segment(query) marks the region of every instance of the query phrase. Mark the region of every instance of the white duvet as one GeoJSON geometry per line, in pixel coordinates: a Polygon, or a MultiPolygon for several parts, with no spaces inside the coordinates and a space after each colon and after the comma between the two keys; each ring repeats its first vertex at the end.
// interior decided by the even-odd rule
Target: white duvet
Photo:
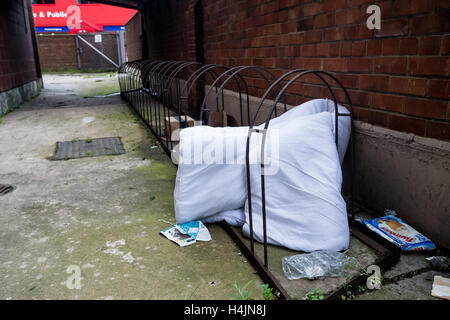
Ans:
{"type": "Polygon", "coordinates": [[[174,196],[175,215],[177,223],[183,223],[195,220],[200,220],[222,212],[232,220],[233,214],[227,211],[242,208],[247,197],[246,188],[245,161],[245,151],[248,128],[244,127],[233,128],[229,127],[223,128],[215,128],[207,126],[199,126],[184,129],[180,131],[179,160],[174,196]]]}
{"type": "MultiPolygon", "coordinates": [[[[348,248],[349,234],[345,202],[340,194],[342,181],[341,164],[343,160],[350,135],[350,117],[339,117],[338,153],[334,139],[334,105],[332,101],[324,99],[317,99],[293,108],[279,117],[271,120],[267,137],[266,152],[268,157],[265,162],[277,163],[274,175],[266,175],[266,198],[267,238],[269,243],[307,252],[318,250],[342,250],[348,248]],[[280,143],[276,145],[271,143],[273,136],[278,136],[280,143]]],[[[245,165],[245,145],[248,128],[212,128],[204,126],[184,129],[180,135],[180,157],[183,161],[179,165],[174,195],[177,224],[199,219],[206,223],[224,220],[233,225],[243,225],[243,233],[249,236],[249,225],[245,165]],[[199,155],[191,145],[193,140],[202,142],[203,149],[200,154],[207,159],[214,159],[216,163],[199,162],[191,165],[199,155]],[[226,159],[230,145],[235,145],[235,164],[217,164],[217,159],[226,159]],[[224,141],[221,150],[217,150],[217,141],[224,141]]],[[[260,165],[254,163],[251,167],[251,176],[254,237],[259,241],[263,240],[261,202],[260,165]]],[[[259,151],[257,133],[252,139],[251,154],[256,155],[259,151]]],[[[339,112],[349,112],[344,108],[339,106],[339,112]]]]}

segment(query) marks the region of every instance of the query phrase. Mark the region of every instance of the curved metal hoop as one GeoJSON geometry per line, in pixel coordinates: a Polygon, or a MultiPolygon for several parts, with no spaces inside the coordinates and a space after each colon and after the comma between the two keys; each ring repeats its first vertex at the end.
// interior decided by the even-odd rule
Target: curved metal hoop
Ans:
{"type": "MultiPolygon", "coordinates": [[[[132,107],[155,135],[167,153],[170,153],[176,141],[172,141],[171,133],[173,129],[181,128],[192,125],[190,120],[197,114],[203,123],[205,112],[224,110],[228,107],[225,102],[224,90],[230,86],[235,86],[238,95],[240,126],[249,125],[249,133],[247,138],[246,159],[247,188],[249,215],[251,249],[254,254],[253,219],[251,192],[249,157],[249,149],[252,132],[264,132],[261,147],[261,169],[264,164],[264,148],[266,141],[265,133],[269,128],[271,119],[288,110],[286,102],[286,92],[295,83],[307,75],[311,75],[320,80],[320,84],[326,87],[334,103],[335,129],[335,142],[338,149],[339,117],[348,116],[353,120],[353,107],[350,96],[346,89],[334,75],[321,70],[310,70],[298,69],[287,72],[277,79],[271,72],[262,67],[250,66],[237,66],[232,68],[220,65],[195,62],[152,60],[140,60],[122,64],[118,70],[119,83],[122,97],[130,103],[132,107]],[[267,85],[267,89],[259,100],[254,113],[250,112],[249,88],[246,77],[242,74],[252,72],[267,85]],[[345,102],[349,109],[349,113],[340,112],[335,91],[336,87],[344,92],[345,102]],[[262,114],[262,107],[269,101],[270,105],[262,127],[254,128],[256,121],[262,114]],[[194,93],[203,95],[201,105],[197,106],[192,102],[194,93]],[[283,109],[277,108],[280,103],[285,104],[283,109]],[[171,120],[174,116],[177,120],[177,125],[171,120]],[[215,101],[215,105],[208,105],[211,101],[215,101]],[[330,80],[338,86],[330,85],[330,80]],[[267,100],[272,96],[274,100],[267,100]],[[198,87],[203,88],[198,92],[198,87]]],[[[261,170],[261,180],[263,228],[264,264],[268,268],[267,247],[267,237],[265,191],[265,179],[263,170],[261,170]]],[[[351,120],[350,153],[351,168],[350,179],[350,211],[353,218],[354,184],[354,128],[351,120]]]]}
{"type": "MultiPolygon", "coordinates": [[[[353,106],[349,94],[343,85],[333,75],[321,70],[306,70],[296,69],[285,74],[272,84],[263,96],[262,100],[264,100],[271,91],[279,84],[290,76],[296,75],[290,79],[279,92],[274,101],[264,124],[264,129],[253,129],[253,125],[264,101],[261,101],[256,113],[252,124],[249,129],[249,133],[247,138],[246,153],[247,194],[248,204],[251,250],[254,254],[253,218],[252,205],[250,170],[249,156],[250,150],[250,140],[253,132],[263,133],[260,152],[261,165],[260,163],[261,173],[261,195],[263,226],[264,263],[268,268],[267,241],[267,235],[265,191],[264,157],[265,145],[267,137],[266,134],[271,119],[274,114],[279,101],[289,87],[299,79],[309,74],[312,74],[319,78],[328,89],[333,99],[335,111],[335,138],[336,148],[338,148],[338,129],[339,125],[338,118],[341,116],[349,116],[353,119],[353,106]],[[350,111],[349,113],[340,113],[338,107],[336,96],[329,83],[325,80],[324,76],[333,79],[344,92],[350,111]]],[[[354,171],[354,151],[353,147],[354,143],[354,131],[352,127],[351,132],[350,150],[351,154],[351,184],[350,188],[351,196],[351,206],[350,210],[352,219],[354,219],[354,181],[353,177],[354,171]]],[[[353,127],[353,121],[350,122],[353,127]]]]}

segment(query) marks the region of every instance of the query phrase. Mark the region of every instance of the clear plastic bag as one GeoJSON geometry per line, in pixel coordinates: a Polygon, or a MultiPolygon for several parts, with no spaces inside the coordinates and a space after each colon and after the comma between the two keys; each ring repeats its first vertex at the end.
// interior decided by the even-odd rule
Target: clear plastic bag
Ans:
{"type": "Polygon", "coordinates": [[[349,264],[355,263],[355,259],[347,256],[343,253],[326,250],[321,251],[317,251],[307,254],[302,254],[284,257],[282,259],[282,265],[283,271],[288,280],[292,280],[304,278],[313,279],[323,277],[336,277],[343,276],[345,271],[344,267],[349,264]]]}
{"type": "Polygon", "coordinates": [[[442,256],[433,256],[431,257],[425,258],[430,264],[432,269],[435,270],[446,271],[450,270],[450,257],[442,256]]]}

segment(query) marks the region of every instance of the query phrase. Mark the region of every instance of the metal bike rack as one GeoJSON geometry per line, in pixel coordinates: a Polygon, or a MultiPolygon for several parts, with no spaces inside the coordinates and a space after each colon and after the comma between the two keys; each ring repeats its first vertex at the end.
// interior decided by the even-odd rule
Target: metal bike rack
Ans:
{"type": "MultiPolygon", "coordinates": [[[[262,67],[246,66],[229,67],[218,65],[193,62],[150,60],[141,60],[125,63],[119,67],[118,74],[121,96],[126,100],[155,136],[169,156],[176,143],[171,137],[171,121],[164,121],[169,117],[177,117],[179,128],[189,126],[188,117],[207,125],[206,114],[213,111],[227,110],[224,94],[224,90],[230,90],[237,94],[239,105],[237,126],[249,126],[246,149],[246,166],[250,237],[250,247],[245,241],[242,236],[224,221],[220,223],[264,281],[280,292],[280,299],[289,299],[289,295],[269,269],[265,197],[264,163],[261,161],[261,179],[263,230],[263,262],[255,253],[254,245],[249,155],[250,140],[253,132],[267,132],[271,119],[287,111],[286,96],[287,90],[306,76],[315,76],[328,91],[329,97],[333,102],[335,110],[335,142],[338,149],[339,117],[351,117],[351,135],[347,152],[350,159],[350,193],[347,198],[349,209],[349,222],[351,234],[376,251],[379,258],[375,263],[383,270],[389,267],[399,259],[399,250],[387,241],[371,232],[355,219],[354,190],[355,159],[353,117],[353,106],[348,92],[335,76],[322,70],[291,70],[277,79],[272,73],[262,67]],[[267,89],[260,99],[257,109],[252,112],[250,105],[249,87],[247,81],[249,74],[266,84],[267,89]],[[268,102],[272,103],[264,123],[264,129],[254,129],[257,119],[261,114],[263,104],[268,102]],[[338,113],[338,100],[334,89],[342,90],[346,101],[340,104],[347,107],[348,113],[338,113]],[[204,86],[210,86],[206,91],[204,86]]],[[[329,295],[326,299],[338,299],[342,293],[342,287],[329,295]]],[[[349,284],[356,288],[365,278],[361,276],[352,280],[349,284]]],[[[265,134],[263,134],[261,157],[264,153],[265,134]]]]}

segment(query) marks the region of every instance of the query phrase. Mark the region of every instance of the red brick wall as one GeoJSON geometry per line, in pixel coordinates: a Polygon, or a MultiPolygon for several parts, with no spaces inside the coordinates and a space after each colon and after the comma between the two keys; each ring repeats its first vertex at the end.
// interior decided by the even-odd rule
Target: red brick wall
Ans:
{"type": "Polygon", "coordinates": [[[15,88],[32,81],[38,78],[36,67],[36,59],[33,48],[32,35],[34,31],[34,26],[30,24],[30,19],[27,19],[29,1],[17,0],[19,1],[0,1],[0,92],[6,91],[15,88]]]}
{"type": "MultiPolygon", "coordinates": [[[[78,69],[78,65],[75,36],[68,34],[57,34],[53,35],[47,34],[38,35],[38,43],[41,62],[41,65],[44,70],[55,71],[67,69],[78,69]]],[[[79,44],[81,48],[80,58],[81,64],[81,69],[114,69],[115,67],[83,42],[79,39],[79,44]]],[[[112,34],[102,33],[102,42],[96,43],[95,41],[94,34],[83,34],[82,37],[111,59],[117,63],[118,61],[118,55],[116,34],[112,34]]]]}
{"type": "Polygon", "coordinates": [[[44,70],[55,71],[62,69],[76,69],[78,68],[76,52],[76,43],[73,35],[38,35],[38,42],[41,64],[41,66],[44,70]]]}
{"type": "Polygon", "coordinates": [[[196,57],[195,46],[195,33],[194,6],[196,1],[192,0],[183,0],[161,1],[155,1],[150,3],[145,12],[147,18],[145,27],[147,31],[148,41],[148,50],[149,58],[154,59],[162,58],[168,60],[173,59],[191,61],[195,61],[196,57]]]}
{"type": "Polygon", "coordinates": [[[126,54],[128,61],[138,60],[142,58],[142,38],[141,17],[138,12],[125,26],[125,46],[126,54]]]}
{"type": "MultiPolygon", "coordinates": [[[[337,76],[349,90],[355,109],[356,119],[387,128],[450,141],[449,81],[450,69],[450,2],[446,0],[319,0],[312,1],[286,0],[203,0],[204,16],[204,47],[206,62],[228,65],[258,65],[271,69],[277,76],[295,68],[319,69],[331,72],[337,76]],[[369,30],[366,26],[366,7],[376,3],[381,9],[381,30],[369,30]]],[[[194,0],[186,1],[156,1],[151,9],[154,15],[150,19],[150,56],[166,59],[195,60],[195,38],[191,29],[194,0]]],[[[326,95],[325,89],[312,79],[292,90],[288,102],[299,103],[308,98],[316,98],[326,95]]],[[[259,83],[250,79],[251,93],[260,96],[264,90],[259,83]]]]}

